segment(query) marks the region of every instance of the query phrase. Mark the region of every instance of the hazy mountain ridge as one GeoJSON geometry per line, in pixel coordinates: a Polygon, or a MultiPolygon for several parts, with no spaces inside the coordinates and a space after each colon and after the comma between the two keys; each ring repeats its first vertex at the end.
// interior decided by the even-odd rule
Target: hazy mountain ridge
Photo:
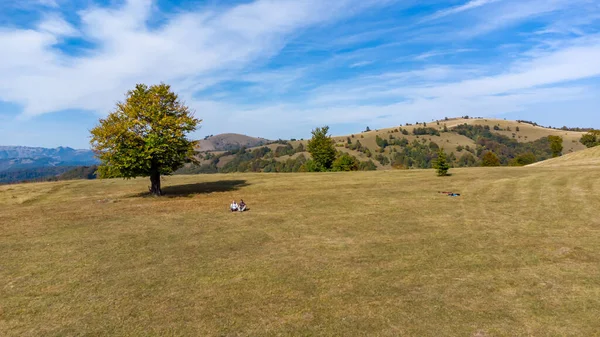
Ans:
{"type": "Polygon", "coordinates": [[[96,162],[94,154],[91,150],[75,149],[68,147],[49,148],[18,146],[0,146],[0,159],[23,159],[27,158],[31,159],[50,158],[54,159],[57,162],[96,162]]]}
{"type": "Polygon", "coordinates": [[[0,183],[8,183],[18,181],[53,177],[63,173],[74,167],[98,164],[100,162],[94,157],[94,153],[90,150],[73,149],[68,147],[49,148],[18,146],[0,146],[0,183]]]}

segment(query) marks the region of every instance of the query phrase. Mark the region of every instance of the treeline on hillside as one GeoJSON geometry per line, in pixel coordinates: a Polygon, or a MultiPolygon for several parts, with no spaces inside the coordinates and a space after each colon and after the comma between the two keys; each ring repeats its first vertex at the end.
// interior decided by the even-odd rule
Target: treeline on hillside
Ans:
{"type": "Polygon", "coordinates": [[[43,167],[39,168],[15,170],[0,172],[0,184],[7,184],[29,182],[44,182],[68,180],[81,179],[95,179],[96,177],[97,166],[83,166],[75,167],[69,166],[43,167]]]}
{"type": "MultiPolygon", "coordinates": [[[[500,165],[526,165],[538,161],[544,160],[552,157],[552,151],[549,139],[545,137],[531,142],[518,142],[516,139],[492,132],[488,126],[462,124],[453,128],[454,131],[475,141],[476,145],[476,149],[466,149],[482,161],[487,152],[492,153],[498,160],[500,165]]],[[[485,165],[486,161],[481,163],[485,165]]],[[[457,151],[461,149],[457,148],[457,151]]]]}
{"type": "MultiPolygon", "coordinates": [[[[211,162],[200,165],[193,164],[188,165],[177,171],[176,174],[220,173],[247,172],[279,172],[283,173],[300,172],[306,172],[311,171],[311,161],[303,154],[306,150],[302,144],[294,148],[291,144],[281,141],[277,144],[283,144],[274,150],[265,146],[250,150],[243,148],[216,155],[207,152],[202,159],[209,160],[211,162]],[[224,158],[233,155],[234,157],[223,165],[218,165],[224,158]],[[276,159],[285,156],[291,156],[285,160],[278,160],[276,159]]],[[[352,157],[356,162],[356,170],[376,170],[376,166],[372,161],[360,162],[353,156],[352,157]]],[[[337,158],[345,158],[343,153],[338,152],[337,158]]]]}
{"type": "MultiPolygon", "coordinates": [[[[457,146],[455,150],[448,153],[446,160],[451,167],[493,166],[508,165],[520,166],[551,158],[553,154],[549,138],[542,138],[532,142],[519,142],[515,139],[495,133],[495,129],[486,126],[462,124],[453,128],[452,131],[474,140],[475,146],[457,146]]],[[[384,166],[390,165],[396,169],[432,168],[437,159],[440,146],[435,142],[424,137],[410,141],[405,136],[408,132],[401,128],[390,131],[387,139],[376,136],[377,149],[369,149],[354,137],[347,137],[345,142],[335,144],[335,147],[342,147],[365,154],[369,161],[360,161],[352,155],[338,151],[332,154],[327,170],[375,170],[377,167],[373,161],[377,161],[384,166]]],[[[266,146],[250,150],[244,148],[217,155],[208,153],[202,158],[211,162],[200,165],[188,165],[175,173],[179,174],[249,172],[299,172],[322,171],[322,167],[315,167],[315,162],[306,158],[303,153],[308,150],[301,144],[295,148],[285,141],[279,141],[280,146],[273,150],[266,146]],[[290,156],[285,160],[276,160],[283,156],[290,156]],[[225,156],[228,161],[220,166],[225,156]]],[[[440,131],[429,127],[415,128],[412,135],[423,136],[431,136],[440,135],[440,131]]]]}
{"type": "Polygon", "coordinates": [[[20,182],[25,181],[47,181],[48,179],[52,179],[61,174],[73,169],[73,167],[63,166],[52,166],[48,167],[44,167],[24,169],[18,169],[0,172],[0,184],[4,184],[20,182]]]}

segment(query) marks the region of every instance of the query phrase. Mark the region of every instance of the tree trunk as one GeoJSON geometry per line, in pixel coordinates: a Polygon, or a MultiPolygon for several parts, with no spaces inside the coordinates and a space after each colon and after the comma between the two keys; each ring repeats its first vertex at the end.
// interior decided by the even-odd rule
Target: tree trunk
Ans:
{"type": "Polygon", "coordinates": [[[156,196],[161,196],[162,194],[160,178],[160,173],[158,169],[152,169],[151,172],[150,178],[151,182],[150,193],[156,196]]]}

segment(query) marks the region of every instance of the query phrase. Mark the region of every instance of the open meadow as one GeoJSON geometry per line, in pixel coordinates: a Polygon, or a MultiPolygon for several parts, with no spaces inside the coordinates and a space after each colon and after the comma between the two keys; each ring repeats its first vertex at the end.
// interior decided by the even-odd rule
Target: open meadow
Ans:
{"type": "Polygon", "coordinates": [[[163,182],[165,197],[146,197],[148,179],[77,181],[0,186],[0,336],[66,336],[70,335],[113,336],[299,336],[316,335],[425,336],[594,336],[600,332],[600,171],[596,166],[568,167],[519,167],[451,169],[451,177],[437,178],[433,170],[411,170],[333,173],[195,175],[166,177],[163,182]],[[251,211],[230,214],[227,204],[242,197],[251,211]],[[438,191],[460,192],[461,197],[447,197],[438,191]]]}

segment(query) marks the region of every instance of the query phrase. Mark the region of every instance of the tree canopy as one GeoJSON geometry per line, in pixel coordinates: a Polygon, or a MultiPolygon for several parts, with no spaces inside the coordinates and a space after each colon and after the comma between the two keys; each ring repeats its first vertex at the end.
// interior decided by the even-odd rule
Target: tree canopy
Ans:
{"type": "Polygon", "coordinates": [[[335,145],[334,142],[328,134],[329,129],[328,125],[321,128],[318,127],[312,131],[312,137],[308,144],[307,149],[319,170],[329,170],[332,168],[332,164],[335,159],[336,155],[335,145]]]}
{"type": "Polygon", "coordinates": [[[500,166],[500,161],[496,154],[490,151],[488,151],[483,155],[482,160],[482,166],[500,166]]]}
{"type": "Polygon", "coordinates": [[[590,131],[581,137],[580,142],[588,148],[598,146],[600,145],[600,130],[594,130],[590,131]]]}
{"type": "Polygon", "coordinates": [[[434,167],[437,171],[437,175],[440,176],[448,176],[448,171],[450,167],[446,159],[446,155],[443,149],[439,148],[437,155],[437,158],[434,164],[434,167]]]}
{"type": "Polygon", "coordinates": [[[332,165],[333,171],[355,171],[359,169],[359,161],[353,156],[346,153],[340,153],[338,157],[334,161],[332,165]]]}
{"type": "Polygon", "coordinates": [[[563,141],[562,137],[558,136],[551,136],[553,135],[547,137],[550,143],[550,147],[552,151],[552,155],[553,157],[557,157],[562,155],[563,147],[563,141]]]}
{"type": "Polygon", "coordinates": [[[94,151],[102,163],[99,167],[98,172],[101,178],[112,177],[118,177],[129,178],[143,176],[150,176],[151,182],[150,193],[161,196],[160,181],[160,176],[171,174],[193,158],[195,142],[187,139],[187,134],[195,130],[201,121],[195,118],[189,108],[182,103],[168,85],[164,84],[150,86],[138,84],[135,89],[127,92],[125,101],[117,103],[115,110],[104,119],[100,119],[100,124],[91,130],[91,144],[94,151]]]}

